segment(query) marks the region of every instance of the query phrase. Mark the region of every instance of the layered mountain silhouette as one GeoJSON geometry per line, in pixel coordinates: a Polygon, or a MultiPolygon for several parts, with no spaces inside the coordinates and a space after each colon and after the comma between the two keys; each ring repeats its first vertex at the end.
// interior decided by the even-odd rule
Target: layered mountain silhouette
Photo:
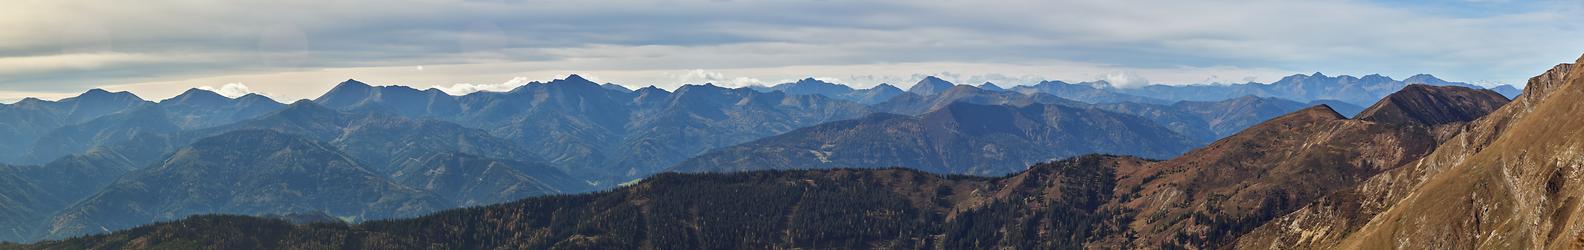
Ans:
{"type": "Polygon", "coordinates": [[[884,83],[868,89],[855,89],[845,85],[832,83],[810,78],[806,78],[795,82],[779,84],[767,87],[749,87],[762,92],[780,91],[794,95],[817,95],[857,102],[863,104],[874,104],[886,101],[905,92],[894,86],[884,83]]]}
{"type": "MultiPolygon", "coordinates": [[[[454,210],[414,219],[372,222],[355,225],[294,225],[284,221],[230,216],[203,216],[111,234],[40,243],[34,247],[82,246],[108,248],[135,246],[149,242],[238,248],[346,247],[353,248],[491,248],[507,246],[534,248],[854,248],[885,246],[904,248],[1213,248],[1243,246],[1239,236],[1259,234],[1268,228],[1289,229],[1288,224],[1268,224],[1354,187],[1373,187],[1370,181],[1414,169],[1428,159],[1461,160],[1444,152],[1466,152],[1470,140],[1492,140],[1486,150],[1500,149],[1509,133],[1482,133],[1483,123],[1514,123],[1519,128],[1549,128],[1542,125],[1558,116],[1518,115],[1520,110],[1544,114],[1570,107],[1572,101],[1524,101],[1539,96],[1572,94],[1584,82],[1563,86],[1529,87],[1524,100],[1504,105],[1507,99],[1469,88],[1407,87],[1367,109],[1371,111],[1350,119],[1322,104],[1266,121],[1179,157],[1159,162],[1130,157],[1091,155],[1037,165],[1004,177],[945,176],[906,169],[850,169],[746,172],[721,174],[662,174],[610,192],[535,198],[481,208],[454,210]],[[1448,104],[1431,110],[1417,104],[1433,102],[1448,104]],[[217,237],[205,232],[236,232],[217,237]],[[1425,119],[1392,119],[1388,117],[1417,117],[1425,119]]],[[[1533,175],[1558,181],[1512,182],[1514,186],[1561,192],[1535,192],[1536,197],[1569,197],[1567,173],[1545,172],[1533,175]]],[[[1437,200],[1440,211],[1424,216],[1392,209],[1383,214],[1424,218],[1469,218],[1460,203],[1437,200]]],[[[1387,218],[1355,232],[1365,234],[1398,226],[1421,226],[1387,218]]],[[[1432,182],[1409,189],[1466,186],[1478,187],[1486,181],[1463,182],[1432,182]]],[[[1504,181],[1508,174],[1451,174],[1446,177],[1504,181]]],[[[1419,195],[1400,194],[1404,204],[1440,196],[1427,192],[1419,195]]],[[[1511,201],[1525,197],[1477,195],[1471,201],[1511,201]]],[[[1491,187],[1433,191],[1456,194],[1495,189],[1491,187]]],[[[1426,236],[1439,242],[1464,243],[1436,236],[1463,234],[1442,233],[1426,236]]],[[[969,108],[1012,107],[960,104],[944,109],[969,108]]],[[[988,125],[968,127],[977,131],[1003,131],[988,125]]],[[[1527,211],[1515,202],[1497,208],[1527,211]]],[[[1434,181],[1445,171],[1431,171],[1430,179],[1406,179],[1434,181]]],[[[1394,232],[1439,232],[1452,228],[1394,232]]],[[[1536,150],[1553,144],[1525,145],[1536,150]]],[[[1509,232],[1499,227],[1487,227],[1494,232],[1509,232]]],[[[1516,229],[1515,235],[1536,232],[1516,229]]],[[[1559,205],[1549,211],[1569,211],[1559,205]]],[[[1563,221],[1540,225],[1567,225],[1563,221]]]]}
{"type": "Polygon", "coordinates": [[[1440,86],[1457,86],[1475,88],[1480,87],[1466,83],[1446,81],[1427,74],[1416,75],[1402,80],[1398,80],[1375,74],[1358,77],[1345,75],[1339,76],[1328,76],[1317,72],[1312,74],[1295,74],[1267,84],[1263,83],[1184,85],[1151,85],[1138,88],[1116,88],[1116,92],[1137,96],[1168,100],[1213,101],[1252,95],[1264,97],[1273,97],[1302,102],[1326,100],[1335,100],[1361,106],[1366,106],[1409,85],[1418,84],[1440,86]]]}
{"type": "Polygon", "coordinates": [[[916,117],[890,114],[879,114],[860,119],[822,124],[739,145],[716,150],[681,163],[673,171],[694,172],[744,171],[778,169],[866,168],[904,167],[942,174],[1003,175],[1023,170],[1030,165],[1083,154],[1106,152],[1161,158],[1173,157],[1189,149],[1193,143],[1168,129],[1138,117],[1101,110],[1046,104],[1034,104],[1022,106],[1002,105],[984,105],[959,102],[916,117]]]}
{"type": "Polygon", "coordinates": [[[323,211],[357,221],[398,216],[413,216],[449,207],[440,197],[396,183],[367,168],[329,145],[308,138],[267,130],[242,130],[204,139],[180,150],[158,164],[133,171],[92,196],[67,208],[51,220],[48,235],[67,236],[131,227],[158,221],[177,219],[192,215],[217,213],[249,214],[323,211]]]}
{"type": "Polygon", "coordinates": [[[453,96],[440,91],[346,81],[315,100],[283,104],[258,95],[229,98],[198,89],[154,103],[129,94],[97,90],[59,101],[28,100],[0,106],[0,136],[16,136],[0,145],[0,189],[0,240],[21,241],[115,232],[107,235],[0,247],[127,248],[211,246],[229,248],[863,248],[1202,248],[1383,247],[1400,237],[1447,246],[1481,244],[1505,248],[1569,248],[1576,238],[1570,132],[1573,68],[1566,64],[1532,81],[1517,101],[1509,104],[1503,89],[1478,90],[1423,74],[1399,81],[1381,76],[1296,75],[1271,84],[1114,87],[1107,83],[1044,82],[1030,86],[959,85],[929,76],[905,91],[888,84],[862,90],[810,78],[770,87],[729,89],[708,84],[684,86],[673,91],[596,83],[575,75],[553,81],[529,83],[511,91],[453,96]],[[666,170],[689,172],[745,172],[673,175],[666,170]],[[614,191],[571,195],[619,185],[614,191]],[[405,220],[445,209],[476,206],[405,220]]]}
{"type": "MultiPolygon", "coordinates": [[[[740,143],[823,122],[855,118],[869,113],[869,107],[859,103],[817,95],[793,95],[782,92],[762,92],[746,89],[730,89],[709,85],[687,85],[670,92],[656,88],[645,88],[632,91],[613,90],[572,74],[569,78],[543,83],[531,83],[505,93],[482,92],[461,96],[450,96],[436,90],[421,91],[404,87],[374,87],[355,81],[344,82],[314,102],[343,111],[384,113],[441,120],[486,130],[491,134],[535,150],[538,156],[576,176],[583,176],[605,186],[643,177],[710,149],[740,143]]],[[[805,84],[822,84],[811,80],[805,84]]]]}
{"type": "Polygon", "coordinates": [[[1027,94],[1042,93],[1079,101],[1096,104],[1117,103],[1123,102],[1149,104],[1169,104],[1171,101],[1122,93],[1102,82],[1094,83],[1080,83],[1076,84],[1059,81],[1043,81],[1032,85],[1016,86],[1009,90],[1027,94]]]}
{"type": "Polygon", "coordinates": [[[1023,106],[1031,104],[1053,104],[1076,107],[1085,107],[1089,104],[1042,93],[1024,94],[1014,92],[985,90],[977,87],[965,85],[956,85],[947,88],[934,95],[921,95],[910,92],[895,97],[885,102],[873,105],[874,109],[880,112],[911,115],[916,115],[940,109],[956,103],[966,103],[986,105],[1006,105],[1023,106]]]}
{"type": "MultiPolygon", "coordinates": [[[[408,217],[446,208],[490,204],[533,196],[585,192],[594,186],[550,166],[532,152],[487,132],[441,121],[403,118],[380,113],[346,113],[303,101],[254,119],[208,128],[158,132],[146,131],[120,143],[90,149],[90,155],[123,161],[128,170],[138,169],[122,178],[132,184],[106,186],[84,185],[84,189],[101,192],[97,197],[60,195],[70,203],[84,200],[73,208],[33,209],[38,218],[56,217],[49,223],[16,223],[18,239],[55,238],[129,227],[151,222],[209,213],[276,214],[317,212],[325,206],[302,206],[301,201],[275,195],[301,195],[330,197],[344,193],[307,193],[286,187],[294,185],[316,185],[320,182],[345,182],[338,188],[319,188],[323,191],[411,190],[424,197],[422,205],[383,205],[372,203],[348,203],[327,213],[355,220],[371,218],[408,217]],[[280,171],[322,171],[305,167],[333,167],[323,163],[347,167],[322,170],[353,174],[326,176],[315,173],[260,173],[251,187],[222,184],[179,190],[148,190],[149,186],[207,182],[211,175],[238,175],[243,170],[272,171],[259,168],[288,168],[280,171]],[[225,206],[204,204],[218,197],[249,196],[248,200],[225,206]],[[236,154],[266,156],[274,153],[303,153],[312,155],[287,154],[271,158],[236,158],[236,154]],[[313,142],[311,149],[328,148],[329,153],[305,151],[294,142],[313,142]],[[182,168],[160,171],[180,159],[182,168]],[[484,178],[496,178],[494,182],[480,181],[484,178]],[[310,161],[292,161],[311,156],[310,161]],[[360,210],[349,210],[354,206],[365,206],[360,210]],[[265,131],[269,133],[244,133],[248,131],[265,131]],[[243,137],[263,137],[256,140],[243,137]],[[147,178],[134,181],[128,178],[147,178]]],[[[38,178],[35,182],[56,182],[68,179],[47,176],[38,178]]]]}
{"type": "Polygon", "coordinates": [[[1125,102],[1094,105],[1098,108],[1116,112],[1136,115],[1147,118],[1197,142],[1206,144],[1238,132],[1253,125],[1287,113],[1318,105],[1325,105],[1342,114],[1352,115],[1360,112],[1363,108],[1340,102],[1314,102],[1305,104],[1283,99],[1252,96],[1246,96],[1237,98],[1214,102],[1182,101],[1167,105],[1125,102]]]}
{"type": "Polygon", "coordinates": [[[9,105],[0,105],[0,125],[0,138],[8,138],[0,142],[0,159],[9,162],[39,162],[37,161],[23,161],[29,149],[33,146],[44,136],[54,130],[66,126],[82,123],[110,114],[141,108],[149,103],[128,92],[119,92],[113,93],[99,89],[93,89],[78,96],[55,101],[48,101],[32,98],[25,99],[9,105]]]}
{"type": "Polygon", "coordinates": [[[45,165],[12,166],[0,165],[0,227],[0,241],[19,241],[38,238],[34,235],[39,228],[46,226],[47,219],[55,213],[93,194],[124,174],[134,169],[130,163],[107,155],[95,154],[68,157],[64,157],[45,165]]]}

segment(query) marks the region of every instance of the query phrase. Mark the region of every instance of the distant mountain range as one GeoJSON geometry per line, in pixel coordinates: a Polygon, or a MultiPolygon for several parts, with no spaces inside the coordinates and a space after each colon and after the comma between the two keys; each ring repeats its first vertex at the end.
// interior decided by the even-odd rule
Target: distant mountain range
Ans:
{"type": "MultiPolygon", "coordinates": [[[[1075,83],[1059,81],[1047,81],[1026,85],[1013,85],[1009,89],[989,82],[978,85],[983,89],[997,91],[1012,91],[1027,94],[1044,93],[1067,99],[1094,104],[1119,103],[1170,104],[1180,101],[1217,101],[1248,96],[1277,98],[1305,103],[1318,102],[1343,102],[1358,106],[1366,106],[1387,95],[1409,85],[1418,84],[1437,86],[1459,86],[1479,89],[1483,87],[1467,83],[1446,81],[1427,74],[1416,75],[1400,80],[1374,74],[1361,77],[1347,76],[1328,76],[1317,72],[1310,75],[1297,74],[1269,83],[1165,85],[1158,84],[1135,88],[1120,88],[1103,81],[1075,83]]],[[[811,79],[765,87],[753,87],[765,92],[778,90],[799,94],[817,94],[835,98],[859,101],[854,96],[861,92],[875,92],[894,93],[896,88],[886,84],[870,89],[855,89],[842,85],[811,79]]],[[[936,95],[957,85],[935,77],[927,77],[910,87],[906,92],[923,96],[936,95]]],[[[1510,85],[1500,85],[1491,89],[1509,98],[1515,98],[1522,91],[1510,85]]]]}
{"type": "MultiPolygon", "coordinates": [[[[1482,95],[1455,95],[1463,90],[1437,92],[1407,85],[1403,89],[1458,98],[1405,101],[1395,109],[1372,107],[1369,111],[1328,95],[1297,96],[1320,99],[1298,101],[1264,95],[1277,92],[1247,93],[1209,102],[1141,95],[1099,83],[1069,84],[1054,82],[1006,88],[989,83],[969,87],[930,76],[906,90],[887,85],[863,90],[811,79],[769,87],[729,89],[708,84],[684,86],[673,91],[601,84],[573,75],[565,79],[531,83],[507,92],[480,92],[459,96],[398,86],[373,86],[349,79],[318,98],[284,104],[256,94],[232,98],[197,89],[154,103],[125,92],[92,91],[56,102],[32,99],[0,106],[0,135],[15,139],[0,142],[1,179],[11,181],[0,197],[0,240],[25,241],[111,231],[194,215],[216,213],[313,218],[331,217],[348,221],[409,217],[449,208],[486,205],[530,197],[602,190],[670,171],[696,172],[905,167],[941,174],[1015,175],[1035,164],[1087,154],[1126,154],[1155,159],[1174,159],[1198,146],[1212,144],[1269,119],[1320,104],[1343,113],[1414,123],[1437,123],[1472,119],[1483,113],[1458,109],[1417,112],[1438,107],[1472,105],[1494,100],[1482,95]]],[[[1388,88],[1396,82],[1371,80],[1315,81],[1306,85],[1317,91],[1388,88]]],[[[1380,136],[1401,143],[1419,142],[1418,138],[1380,136]]],[[[1444,85],[1458,85],[1418,77],[1415,81],[1444,85]]]]}
{"type": "MultiPolygon", "coordinates": [[[[1578,136],[1535,136],[1525,131],[1559,132],[1578,127],[1555,119],[1581,102],[1571,96],[1584,86],[1584,70],[1538,78],[1521,100],[1512,103],[1495,92],[1457,87],[1414,86],[1398,91],[1349,119],[1324,104],[1279,116],[1171,160],[1155,161],[1123,156],[1089,155],[1035,165],[1004,177],[945,176],[906,169],[841,169],[699,174],[661,174],[613,191],[579,195],[543,197],[479,208],[452,210],[418,218],[347,225],[325,224],[294,225],[285,221],[233,216],[202,216],[105,235],[44,242],[27,247],[121,248],[157,244],[238,248],[586,248],[618,249],[781,248],[869,248],[874,247],[950,249],[1017,248],[1192,248],[1389,247],[1406,240],[1424,241],[1417,245],[1567,246],[1579,238],[1569,221],[1578,208],[1565,201],[1578,194],[1566,166],[1579,157],[1565,153],[1578,136]],[[1523,156],[1538,166],[1552,166],[1533,174],[1488,161],[1523,156]],[[1554,198],[1565,200],[1559,204],[1519,202],[1554,198]],[[1502,227],[1477,226],[1515,220],[1523,222],[1502,227]]],[[[943,112],[961,108],[1004,109],[1009,106],[957,104],[943,112]]]]}
{"type": "Polygon", "coordinates": [[[958,102],[916,117],[891,114],[879,114],[860,119],[826,123],[747,143],[716,150],[683,162],[671,170],[683,172],[706,172],[787,169],[866,168],[904,167],[937,173],[997,176],[1021,171],[1030,165],[1093,152],[1106,152],[1168,159],[1196,145],[1188,139],[1166,128],[1139,117],[1092,108],[1079,108],[1054,104],[1006,105],[983,105],[958,102]]]}

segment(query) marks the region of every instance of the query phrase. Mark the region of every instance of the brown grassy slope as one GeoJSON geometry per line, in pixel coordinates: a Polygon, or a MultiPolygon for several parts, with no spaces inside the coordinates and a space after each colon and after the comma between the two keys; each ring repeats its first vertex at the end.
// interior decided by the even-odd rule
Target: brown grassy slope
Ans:
{"type": "Polygon", "coordinates": [[[1326,194],[1350,187],[1378,173],[1404,165],[1431,152],[1452,128],[1484,115],[1508,101],[1504,97],[1462,87],[1433,87],[1416,85],[1388,96],[1355,119],[1345,119],[1327,107],[1318,106],[1276,118],[1178,158],[1148,166],[1141,173],[1127,176],[1119,184],[1141,183],[1136,199],[1123,205],[1139,213],[1129,228],[1139,238],[1131,244],[1135,247],[1181,246],[1186,247],[1216,247],[1229,244],[1238,236],[1270,220],[1293,211],[1326,194]]]}
{"type": "Polygon", "coordinates": [[[1443,249],[1577,249],[1583,247],[1580,231],[1584,225],[1574,216],[1580,212],[1577,201],[1581,193],[1578,168],[1584,161],[1579,155],[1584,124],[1578,117],[1584,106],[1584,73],[1571,64],[1564,64],[1530,80],[1526,93],[1513,102],[1464,128],[1460,134],[1440,146],[1434,153],[1407,166],[1378,175],[1352,188],[1335,193],[1272,222],[1240,238],[1236,248],[1255,249],[1331,248],[1366,249],[1403,248],[1443,249]]]}

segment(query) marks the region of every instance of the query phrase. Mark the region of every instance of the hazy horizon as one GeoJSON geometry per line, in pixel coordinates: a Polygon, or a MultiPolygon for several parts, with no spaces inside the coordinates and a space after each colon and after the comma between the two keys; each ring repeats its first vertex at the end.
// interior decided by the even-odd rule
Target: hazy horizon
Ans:
{"type": "Polygon", "coordinates": [[[170,1],[107,3],[83,1],[24,1],[0,14],[0,76],[0,104],[27,98],[60,99],[94,88],[132,92],[156,101],[198,87],[260,93],[282,100],[308,99],[351,77],[372,84],[455,90],[504,89],[526,81],[544,81],[575,73],[591,79],[635,88],[653,85],[669,90],[686,83],[710,83],[730,87],[774,84],[812,77],[862,88],[886,82],[903,88],[929,74],[967,85],[988,81],[1008,86],[1050,80],[1073,82],[1108,80],[1119,85],[1270,82],[1292,74],[1364,75],[1381,74],[1398,79],[1420,73],[1487,86],[1502,84],[1521,85],[1536,69],[1575,59],[1562,56],[1583,49],[1578,30],[1584,3],[1565,1],[1455,1],[1428,3],[1413,1],[1241,2],[1048,2],[892,1],[850,2],[758,1],[586,1],[570,2],[425,0],[390,2],[358,1],[298,1],[234,4],[170,1]]]}

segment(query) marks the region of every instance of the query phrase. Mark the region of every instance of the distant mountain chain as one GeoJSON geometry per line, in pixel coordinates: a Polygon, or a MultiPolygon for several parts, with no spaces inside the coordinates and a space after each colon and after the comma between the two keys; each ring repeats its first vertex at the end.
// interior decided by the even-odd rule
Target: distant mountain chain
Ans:
{"type": "MultiPolygon", "coordinates": [[[[1428,153],[1463,126],[1508,102],[1501,94],[1423,75],[1399,81],[1375,75],[1331,77],[1318,74],[1291,76],[1275,83],[1114,88],[1103,82],[1071,84],[1053,81],[1004,88],[992,83],[963,86],[930,76],[905,90],[886,84],[864,90],[812,79],[766,87],[724,88],[709,84],[684,86],[673,91],[595,83],[578,76],[528,84],[507,92],[479,92],[461,96],[399,86],[374,86],[349,79],[318,98],[284,104],[256,94],[230,98],[197,88],[155,103],[126,92],[91,91],[59,101],[31,99],[0,106],[0,154],[0,224],[0,241],[31,241],[104,233],[203,214],[230,214],[357,222],[413,217],[459,207],[481,206],[547,195],[565,195],[622,187],[613,192],[531,199],[511,205],[545,209],[578,205],[576,214],[523,216],[532,226],[494,224],[505,227],[546,229],[536,237],[538,246],[633,247],[614,243],[661,242],[656,230],[606,231],[633,225],[616,214],[664,208],[665,216],[718,220],[729,227],[745,220],[669,213],[705,203],[757,198],[713,191],[710,182],[766,189],[759,197],[790,202],[834,202],[871,195],[904,195],[902,200],[878,199],[849,209],[878,205],[898,210],[871,210],[870,222],[943,224],[959,216],[989,216],[997,219],[949,230],[966,230],[1003,223],[1052,220],[1058,217],[1002,217],[985,211],[1035,208],[1071,219],[1109,220],[1127,217],[1133,224],[1098,227],[1139,236],[1125,240],[1109,235],[1058,229],[1074,238],[1046,244],[1104,242],[1110,246],[1222,246],[1237,235],[1166,235],[1194,228],[1229,226],[1241,233],[1328,192],[1340,190],[1428,153]],[[1145,212],[1178,219],[1219,211],[1218,207],[1160,209],[1111,197],[1115,195],[1180,195],[1184,186],[1201,193],[1181,201],[1212,205],[1281,194],[1283,199],[1251,201],[1261,213],[1204,221],[1138,222],[1145,212]],[[998,185],[1028,181],[1017,178],[1079,179],[1080,186],[1040,187],[1083,195],[1042,201],[1009,201],[1055,194],[998,185]],[[645,188],[674,188],[663,180],[686,181],[699,178],[718,178],[661,193],[701,197],[649,204],[628,204],[661,194],[645,188]],[[1331,176],[1300,186],[1262,188],[1294,180],[1297,173],[1331,176]],[[1058,167],[1028,167],[1088,154],[1132,155],[1137,157],[1089,156],[1058,167]],[[865,186],[914,189],[893,194],[843,188],[865,186]],[[661,174],[667,172],[732,172],[755,171],[749,174],[711,175],[661,174]],[[821,187],[826,174],[855,173],[834,179],[836,186],[821,187]],[[755,187],[771,181],[788,181],[790,186],[755,187]],[[1085,203],[1078,211],[1049,208],[1085,203]],[[1005,176],[1000,178],[942,176],[938,174],[1005,176]],[[577,214],[603,219],[569,222],[577,214]],[[1068,176],[1080,169],[1096,176],[1068,176]],[[600,224],[584,232],[580,223],[600,224]],[[796,169],[842,169],[823,171],[785,171],[796,169]],[[1370,161],[1339,161],[1368,156],[1370,161]]],[[[886,246],[1023,246],[1016,238],[953,243],[918,240],[946,233],[947,228],[922,227],[913,231],[865,232],[829,247],[886,246]]],[[[491,237],[493,242],[422,242],[411,239],[386,242],[395,247],[446,246],[463,248],[518,243],[492,235],[475,234],[457,237],[491,237]]],[[[734,245],[726,238],[672,246],[690,248],[717,246],[799,247],[808,240],[762,241],[734,245]]],[[[815,217],[774,230],[857,230],[815,217]]],[[[779,215],[860,213],[799,207],[742,210],[779,215]]],[[[330,228],[396,237],[417,232],[369,229],[330,228]]],[[[287,224],[255,229],[300,230],[287,224]]],[[[207,217],[199,220],[231,220],[237,217],[207,217]]],[[[795,236],[794,231],[764,232],[795,236]]]]}
{"type": "MultiPolygon", "coordinates": [[[[236,216],[200,216],[103,235],[12,246],[18,248],[150,248],[192,246],[227,248],[343,248],[376,249],[442,248],[619,249],[822,248],[1000,249],[1102,248],[1241,249],[1434,247],[1523,249],[1576,247],[1584,238],[1573,221],[1580,208],[1570,202],[1583,195],[1570,169],[1579,158],[1568,148],[1582,137],[1533,135],[1526,131],[1561,132],[1578,128],[1557,114],[1578,108],[1584,77],[1569,64],[1533,81],[1524,97],[1512,102],[1495,92],[1452,86],[1413,85],[1389,95],[1350,119],[1324,104],[1287,113],[1163,162],[1115,155],[1088,155],[1043,163],[1000,177],[941,175],[901,168],[868,169],[774,170],[733,173],[661,174],[612,191],[578,195],[541,197],[485,207],[451,210],[417,218],[350,224],[293,224],[284,220],[236,216]],[[1488,162],[1486,157],[1519,157],[1539,171],[1488,162]]],[[[954,104],[924,117],[970,109],[988,109],[975,114],[994,114],[1009,106],[954,104]]],[[[1058,105],[1024,105],[1020,109],[1040,109],[1058,105]]]]}
{"type": "MultiPolygon", "coordinates": [[[[1419,84],[1437,86],[1458,86],[1478,89],[1483,87],[1467,83],[1446,81],[1427,74],[1420,74],[1401,80],[1374,74],[1361,77],[1347,76],[1328,76],[1318,72],[1309,75],[1299,74],[1286,77],[1271,83],[1164,85],[1150,85],[1134,88],[1120,88],[1103,81],[1075,83],[1059,81],[1045,81],[1028,85],[1019,85],[1007,88],[988,82],[977,85],[981,89],[996,91],[1011,91],[1028,94],[1045,93],[1068,99],[1095,104],[1125,102],[1155,104],[1169,104],[1179,101],[1216,101],[1251,96],[1276,98],[1301,102],[1343,102],[1360,106],[1366,106],[1408,85],[1419,84]]],[[[877,103],[904,92],[890,84],[884,84],[868,89],[856,89],[843,85],[809,78],[794,82],[765,87],[749,87],[761,91],[782,91],[792,94],[816,94],[868,104],[877,103]]],[[[941,93],[957,85],[935,77],[926,77],[905,92],[927,96],[941,93]]],[[[1499,85],[1491,89],[1509,98],[1515,98],[1522,91],[1510,85],[1499,85]]]]}

